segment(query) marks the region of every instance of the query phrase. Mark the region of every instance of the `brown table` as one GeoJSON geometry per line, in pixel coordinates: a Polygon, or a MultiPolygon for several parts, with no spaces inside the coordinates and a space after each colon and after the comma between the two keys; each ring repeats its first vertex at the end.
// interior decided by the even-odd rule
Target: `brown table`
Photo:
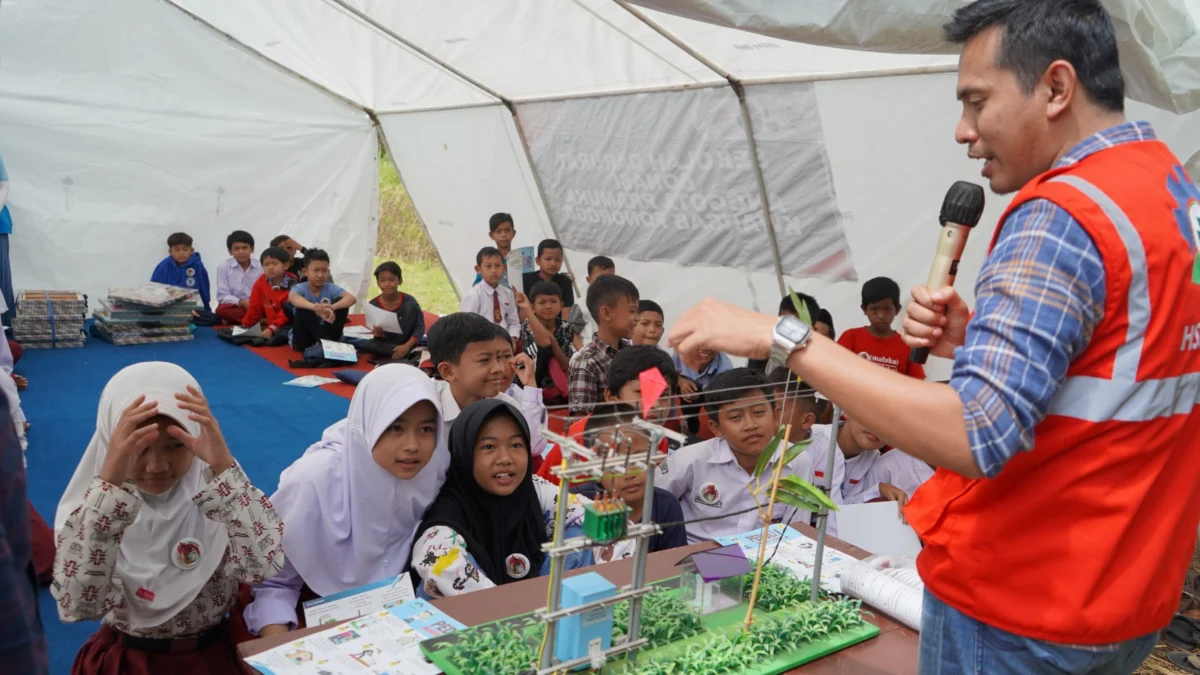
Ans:
{"type": "MultiPolygon", "coordinates": [[[[810,675],[836,675],[913,674],[917,673],[918,633],[892,620],[873,608],[869,608],[873,615],[864,618],[881,630],[876,637],[790,671],[810,675]]],[[[548,580],[545,576],[462,595],[438,600],[431,603],[465,625],[473,626],[532,611],[545,606],[548,580]]],[[[716,547],[712,541],[652,554],[647,558],[646,579],[648,583],[679,575],[675,564],[691,553],[716,547]]],[[[256,654],[329,626],[306,629],[240,644],[238,649],[241,658],[256,654]]],[[[619,586],[628,585],[632,574],[632,560],[622,560],[570,572],[565,576],[571,576],[588,571],[597,572],[619,586]]],[[[826,544],[858,559],[867,557],[869,552],[829,536],[826,544]]],[[[799,531],[815,539],[815,529],[807,525],[792,525],[799,531]]],[[[258,672],[245,666],[248,673],[258,672]]]]}

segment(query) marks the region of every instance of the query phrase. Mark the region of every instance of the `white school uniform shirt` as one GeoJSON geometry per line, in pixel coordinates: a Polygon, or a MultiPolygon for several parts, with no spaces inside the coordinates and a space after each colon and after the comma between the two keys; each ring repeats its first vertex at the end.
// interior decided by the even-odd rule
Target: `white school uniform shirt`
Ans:
{"type": "MultiPolygon", "coordinates": [[[[829,496],[834,503],[840,505],[846,503],[843,497],[843,488],[846,472],[846,462],[839,446],[835,448],[832,480],[825,475],[827,466],[830,440],[831,425],[813,425],[810,435],[811,442],[804,454],[810,456],[814,471],[813,485],[827,489],[829,496]]],[[[827,533],[835,537],[837,532],[836,512],[831,511],[828,518],[827,533]]]]}
{"type": "Polygon", "coordinates": [[[464,295],[460,304],[460,311],[479,314],[491,322],[495,322],[493,295],[498,294],[500,299],[501,317],[499,324],[505,327],[511,337],[516,338],[520,337],[520,323],[513,290],[502,285],[493,288],[488,282],[480,282],[469,289],[464,295]]]}
{"type": "MultiPolygon", "coordinates": [[[[517,395],[502,392],[494,398],[510,404],[522,414],[529,426],[531,450],[534,456],[541,456],[547,444],[545,438],[541,436],[540,430],[544,422],[546,414],[542,399],[541,389],[530,387],[522,389],[513,385],[508,391],[517,395]]],[[[443,441],[448,445],[452,423],[461,414],[461,409],[454,397],[448,382],[437,379],[436,384],[442,409],[443,427],[443,441]]]]}
{"type": "MultiPolygon", "coordinates": [[[[689,522],[686,526],[689,542],[695,543],[749,531],[762,526],[754,499],[748,489],[753,477],[738,464],[725,438],[715,438],[676,450],[660,467],[654,483],[679,498],[685,522],[754,509],[747,512],[718,519],[699,522],[689,522]]],[[[782,469],[782,475],[792,475],[813,482],[812,460],[807,453],[802,453],[782,469]]],[[[782,504],[777,504],[772,515],[776,522],[807,521],[807,513],[782,504]]],[[[773,461],[764,474],[773,470],[773,461]]]]}
{"type": "Polygon", "coordinates": [[[917,489],[934,474],[934,470],[927,464],[896,448],[878,457],[870,467],[862,481],[861,499],[865,502],[880,496],[878,487],[880,483],[888,483],[902,490],[911,498],[917,489]]]}

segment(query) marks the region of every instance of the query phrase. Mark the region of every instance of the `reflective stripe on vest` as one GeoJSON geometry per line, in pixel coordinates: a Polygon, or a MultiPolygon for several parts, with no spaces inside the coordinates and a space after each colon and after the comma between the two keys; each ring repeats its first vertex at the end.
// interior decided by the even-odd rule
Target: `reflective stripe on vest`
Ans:
{"type": "Polygon", "coordinates": [[[1115,354],[1111,379],[1081,376],[1067,377],[1051,403],[1048,414],[1074,418],[1091,422],[1120,421],[1144,421],[1173,415],[1190,413],[1195,406],[1200,405],[1200,372],[1176,377],[1138,381],[1137,377],[1145,338],[1145,331],[1150,319],[1150,294],[1147,275],[1147,257],[1142,241],[1133,223],[1119,206],[1099,188],[1078,176],[1068,174],[1055,177],[1050,180],[1072,186],[1096,203],[1111,221],[1127,253],[1131,274],[1127,294],[1127,329],[1125,342],[1115,354]]]}

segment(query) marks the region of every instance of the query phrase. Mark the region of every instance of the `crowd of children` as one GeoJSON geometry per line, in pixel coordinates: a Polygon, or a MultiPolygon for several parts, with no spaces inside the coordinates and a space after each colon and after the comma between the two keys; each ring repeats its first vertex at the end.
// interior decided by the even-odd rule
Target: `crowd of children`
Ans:
{"type": "MultiPolygon", "coordinates": [[[[569,437],[590,447],[610,447],[617,467],[621,456],[669,453],[657,472],[649,518],[663,529],[649,541],[652,552],[750,530],[761,524],[759,508],[747,488],[761,456],[781,427],[790,426],[792,443],[810,441],[779,473],[813,482],[840,504],[885,500],[904,503],[933,469],[884,443],[854,419],[830,420],[831,406],[787,371],[761,362],[738,368],[719,351],[683,357],[660,347],[667,316],[604,256],[588,261],[584,310],[575,304],[575,279],[562,271],[563,248],[555,239],[537,246],[537,271],[518,275],[512,261],[513,222],[508,214],[496,214],[488,226],[493,245],[476,254],[477,283],[463,297],[461,310],[427,326],[417,300],[401,292],[401,266],[387,261],[374,270],[381,293],[369,303],[397,315],[400,335],[377,330],[359,349],[387,361],[402,361],[425,339],[434,377],[406,363],[383,363],[358,383],[345,419],[333,426],[283,473],[273,497],[259,492],[231,455],[198,384],[176,365],[140,363],[116,374],[101,395],[97,431],[59,505],[52,592],[64,621],[102,619],[102,626],[77,657],[73,673],[156,673],[203,667],[208,672],[238,672],[233,641],[286,632],[305,625],[299,604],[410,571],[416,594],[429,598],[461,594],[544,574],[549,563],[542,546],[553,538],[558,499],[568,499],[565,535],[578,534],[589,501],[619,496],[639,521],[645,506],[647,476],[640,471],[618,471],[562,489],[552,469],[562,464],[563,449],[542,436],[549,406],[567,410],[569,437]],[[635,423],[642,414],[642,374],[656,370],[666,388],[644,417],[685,434],[689,442],[654,446],[635,423]]],[[[300,352],[322,340],[339,340],[356,297],[332,282],[327,254],[280,235],[256,259],[253,236],[239,230],[226,238],[230,257],[219,265],[215,320],[260,332],[224,330],[226,339],[256,345],[289,344],[300,352]]],[[[883,366],[922,378],[892,327],[900,301],[898,285],[887,279],[872,279],[863,286],[862,309],[870,325],[842,332],[841,343],[883,366]]],[[[153,278],[208,294],[207,273],[187,234],[176,233],[153,278]]],[[[577,551],[567,561],[567,570],[632,556],[632,541],[577,551]]],[[[833,319],[810,296],[799,296],[816,329],[833,337],[833,319]]],[[[780,504],[771,515],[776,522],[807,521],[813,514],[780,504]]],[[[797,312],[789,296],[780,303],[780,314],[797,312]]]]}

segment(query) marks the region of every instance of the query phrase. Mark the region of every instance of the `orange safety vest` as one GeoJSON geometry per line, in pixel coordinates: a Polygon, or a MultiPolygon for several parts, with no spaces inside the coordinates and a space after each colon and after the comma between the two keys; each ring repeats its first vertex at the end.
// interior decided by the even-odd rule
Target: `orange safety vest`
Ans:
{"type": "Polygon", "coordinates": [[[1177,606],[1200,523],[1200,364],[1200,277],[1193,279],[1200,236],[1200,195],[1172,153],[1161,141],[1137,141],[1102,150],[1071,166],[1051,170],[1028,183],[1015,198],[1000,223],[1021,203],[1044,198],[1064,209],[1083,226],[1098,248],[1105,268],[1106,295],[1103,317],[1083,352],[1075,357],[1043,421],[1034,429],[1034,447],[1013,457],[993,479],[970,480],[943,468],[916,492],[904,513],[925,544],[917,564],[927,589],[946,604],[983,623],[1015,634],[1058,643],[1096,645],[1127,641],[1165,627],[1177,606]]]}

